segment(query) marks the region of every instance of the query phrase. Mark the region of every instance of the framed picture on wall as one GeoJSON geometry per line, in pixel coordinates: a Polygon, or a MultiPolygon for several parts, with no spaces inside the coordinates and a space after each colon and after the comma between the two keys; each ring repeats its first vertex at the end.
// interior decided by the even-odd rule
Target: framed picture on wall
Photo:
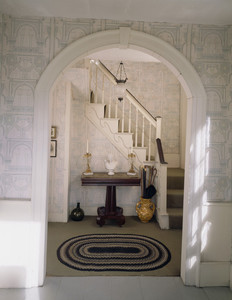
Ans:
{"type": "Polygon", "coordinates": [[[50,149],[50,157],[56,157],[57,155],[57,141],[55,140],[51,140],[50,149]]]}
{"type": "Polygon", "coordinates": [[[52,126],[51,129],[51,138],[54,138],[52,139],[56,138],[56,127],[52,126]]]}

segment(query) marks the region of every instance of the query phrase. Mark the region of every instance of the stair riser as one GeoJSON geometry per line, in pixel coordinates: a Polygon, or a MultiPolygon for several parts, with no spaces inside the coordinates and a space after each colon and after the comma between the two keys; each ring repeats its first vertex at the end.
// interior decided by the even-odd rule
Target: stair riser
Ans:
{"type": "Polygon", "coordinates": [[[182,229],[182,218],[183,220],[182,216],[169,216],[169,229],[182,229]]]}
{"type": "Polygon", "coordinates": [[[183,196],[171,195],[167,195],[167,207],[170,208],[183,208],[183,196]]]}
{"type": "Polygon", "coordinates": [[[167,189],[184,189],[184,177],[168,177],[167,180],[167,189]]]}

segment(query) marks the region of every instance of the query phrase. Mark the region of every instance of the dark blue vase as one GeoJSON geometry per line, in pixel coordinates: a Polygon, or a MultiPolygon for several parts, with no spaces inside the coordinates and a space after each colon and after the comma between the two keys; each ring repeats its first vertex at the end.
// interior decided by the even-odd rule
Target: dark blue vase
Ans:
{"type": "Polygon", "coordinates": [[[73,210],[71,213],[71,219],[74,221],[81,221],[84,217],[84,211],[80,208],[80,204],[81,203],[77,202],[77,207],[74,209],[73,210]]]}

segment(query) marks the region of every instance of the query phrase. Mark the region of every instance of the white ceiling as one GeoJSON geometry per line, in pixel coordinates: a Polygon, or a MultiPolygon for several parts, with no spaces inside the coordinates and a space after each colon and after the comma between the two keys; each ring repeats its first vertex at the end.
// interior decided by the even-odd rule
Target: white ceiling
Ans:
{"type": "Polygon", "coordinates": [[[152,22],[187,23],[197,24],[232,25],[232,0],[0,0],[0,12],[15,16],[34,16],[57,17],[80,18],[108,19],[121,21],[132,20],[152,22]]]}

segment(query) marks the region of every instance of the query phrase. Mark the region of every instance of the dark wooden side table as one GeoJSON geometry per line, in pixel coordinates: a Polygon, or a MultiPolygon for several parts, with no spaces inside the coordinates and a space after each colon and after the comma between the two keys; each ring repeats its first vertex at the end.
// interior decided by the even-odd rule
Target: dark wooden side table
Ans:
{"type": "Polygon", "coordinates": [[[109,175],[105,172],[99,172],[92,175],[82,175],[81,180],[83,186],[106,186],[106,193],[105,206],[99,207],[97,210],[98,215],[96,221],[98,225],[103,226],[106,219],[115,219],[120,227],[122,225],[125,223],[125,218],[123,214],[123,208],[116,206],[116,186],[140,186],[140,178],[138,175],[132,176],[126,174],[128,173],[116,173],[113,175],[109,175]]]}

